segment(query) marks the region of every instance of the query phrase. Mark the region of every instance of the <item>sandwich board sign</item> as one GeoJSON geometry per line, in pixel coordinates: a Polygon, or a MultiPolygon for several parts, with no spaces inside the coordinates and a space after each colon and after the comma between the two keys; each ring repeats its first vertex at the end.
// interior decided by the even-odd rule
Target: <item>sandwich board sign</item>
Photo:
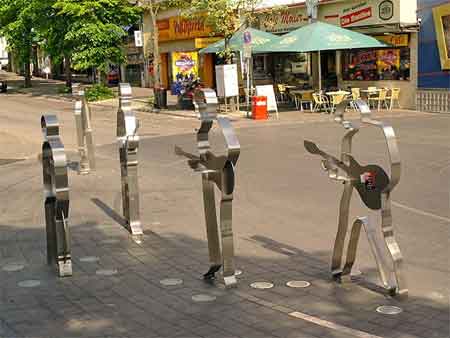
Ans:
{"type": "Polygon", "coordinates": [[[277,103],[273,85],[259,85],[257,86],[256,87],[256,95],[259,96],[263,96],[267,97],[267,106],[268,112],[274,112],[275,110],[277,118],[279,118],[277,103]]]}

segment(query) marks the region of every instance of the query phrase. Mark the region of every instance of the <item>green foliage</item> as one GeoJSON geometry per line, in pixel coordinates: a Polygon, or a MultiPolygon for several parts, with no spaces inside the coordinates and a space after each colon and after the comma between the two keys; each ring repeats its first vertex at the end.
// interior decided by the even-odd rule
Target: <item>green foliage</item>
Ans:
{"type": "Polygon", "coordinates": [[[72,93],[72,88],[67,86],[62,86],[58,88],[58,93],[61,94],[68,94],[72,93]]]}
{"type": "Polygon", "coordinates": [[[55,0],[53,7],[56,11],[56,15],[61,19],[58,27],[63,28],[59,35],[62,35],[64,43],[63,49],[70,53],[73,67],[78,70],[85,70],[92,67],[105,71],[109,63],[121,63],[125,61],[122,49],[122,40],[126,33],[123,27],[135,23],[139,20],[140,9],[134,6],[127,0],[55,0]]]}
{"type": "Polygon", "coordinates": [[[85,96],[88,102],[91,102],[105,100],[110,99],[115,97],[113,90],[106,86],[102,84],[96,84],[86,89],[85,94],[85,96]]]}

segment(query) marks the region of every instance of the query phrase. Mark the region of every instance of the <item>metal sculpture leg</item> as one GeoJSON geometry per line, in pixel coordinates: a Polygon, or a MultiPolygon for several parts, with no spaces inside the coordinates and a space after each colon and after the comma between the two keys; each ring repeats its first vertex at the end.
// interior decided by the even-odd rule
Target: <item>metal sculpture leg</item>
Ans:
{"type": "Polygon", "coordinates": [[[222,181],[222,197],[220,207],[220,224],[222,243],[223,265],[224,284],[228,287],[236,286],[237,282],[235,275],[234,256],[234,246],[232,224],[232,208],[234,184],[234,170],[232,162],[228,162],[224,169],[222,181]]]}
{"type": "Polygon", "coordinates": [[[339,215],[338,228],[335,240],[332,258],[331,267],[332,274],[333,278],[338,279],[341,277],[342,269],[342,262],[344,251],[345,244],[345,240],[347,235],[349,220],[349,212],[353,189],[351,182],[344,182],[344,190],[340,202],[339,215]]]}
{"type": "Polygon", "coordinates": [[[70,236],[68,224],[69,206],[69,191],[68,182],[67,161],[63,145],[59,136],[59,126],[56,116],[50,115],[41,117],[41,125],[44,135],[44,141],[42,149],[43,178],[45,199],[44,204],[46,225],[47,241],[47,261],[49,265],[56,265],[60,277],[72,276],[71,250],[70,245],[70,236]]]}
{"type": "Polygon", "coordinates": [[[123,215],[126,221],[126,225],[129,232],[139,241],[143,233],[140,218],[139,192],[138,183],[138,157],[139,137],[137,133],[139,125],[134,113],[131,108],[131,86],[122,82],[119,87],[120,95],[120,100],[119,109],[117,115],[117,138],[119,146],[119,155],[121,171],[121,181],[122,197],[123,215]]]}
{"type": "Polygon", "coordinates": [[[74,114],[75,118],[77,133],[77,137],[78,149],[80,157],[80,161],[78,171],[79,174],[88,174],[91,170],[95,170],[96,165],[95,160],[95,149],[92,132],[91,123],[91,118],[90,109],[86,100],[84,91],[79,91],[77,100],[75,103],[75,110],[74,114]]]}
{"type": "Polygon", "coordinates": [[[214,182],[210,180],[207,173],[203,173],[202,176],[203,193],[204,201],[204,207],[206,226],[210,263],[210,267],[207,273],[203,274],[206,280],[211,280],[215,279],[215,274],[219,271],[222,266],[222,256],[220,244],[220,236],[218,228],[215,200],[214,182]]]}

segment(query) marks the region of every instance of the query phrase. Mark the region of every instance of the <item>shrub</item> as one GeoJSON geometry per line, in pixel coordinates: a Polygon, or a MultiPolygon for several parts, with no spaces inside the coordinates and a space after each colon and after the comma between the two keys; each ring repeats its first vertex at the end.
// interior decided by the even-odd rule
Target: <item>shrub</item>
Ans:
{"type": "Polygon", "coordinates": [[[102,84],[96,84],[86,89],[85,94],[85,96],[88,102],[92,102],[97,101],[110,99],[115,97],[113,90],[102,84]]]}

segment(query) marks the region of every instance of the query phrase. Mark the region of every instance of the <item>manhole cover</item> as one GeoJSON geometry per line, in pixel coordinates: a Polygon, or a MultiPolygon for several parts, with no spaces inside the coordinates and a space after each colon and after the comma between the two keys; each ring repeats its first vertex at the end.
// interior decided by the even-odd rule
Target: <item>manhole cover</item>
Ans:
{"type": "Polygon", "coordinates": [[[192,300],[195,302],[211,302],[216,300],[216,296],[205,294],[197,294],[192,296],[192,300]]]}
{"type": "Polygon", "coordinates": [[[87,257],[83,257],[79,258],[80,262],[84,262],[89,263],[98,262],[100,260],[99,257],[93,256],[85,256],[87,257]]]}
{"type": "Polygon", "coordinates": [[[249,285],[252,286],[250,287],[257,289],[269,289],[274,287],[274,284],[269,282],[255,282],[249,285]]]}
{"type": "Polygon", "coordinates": [[[38,280],[25,280],[18,283],[18,285],[19,287],[30,288],[39,286],[42,283],[38,280]]]}
{"type": "Polygon", "coordinates": [[[293,288],[306,288],[310,286],[311,284],[310,282],[306,281],[290,281],[286,283],[287,286],[293,288]]]}
{"type": "Polygon", "coordinates": [[[19,271],[25,268],[23,264],[15,263],[11,263],[6,265],[2,268],[3,271],[10,272],[14,272],[19,271]]]}
{"type": "Polygon", "coordinates": [[[403,310],[399,307],[386,305],[384,306],[379,306],[376,310],[377,312],[388,315],[395,315],[400,314],[403,310]]]}
{"type": "Polygon", "coordinates": [[[96,274],[102,276],[110,276],[114,275],[118,273],[118,270],[114,269],[101,269],[96,271],[96,274]]]}
{"type": "Polygon", "coordinates": [[[165,286],[175,286],[183,284],[183,280],[181,279],[172,278],[168,278],[160,281],[160,285],[161,284],[165,286]]]}

